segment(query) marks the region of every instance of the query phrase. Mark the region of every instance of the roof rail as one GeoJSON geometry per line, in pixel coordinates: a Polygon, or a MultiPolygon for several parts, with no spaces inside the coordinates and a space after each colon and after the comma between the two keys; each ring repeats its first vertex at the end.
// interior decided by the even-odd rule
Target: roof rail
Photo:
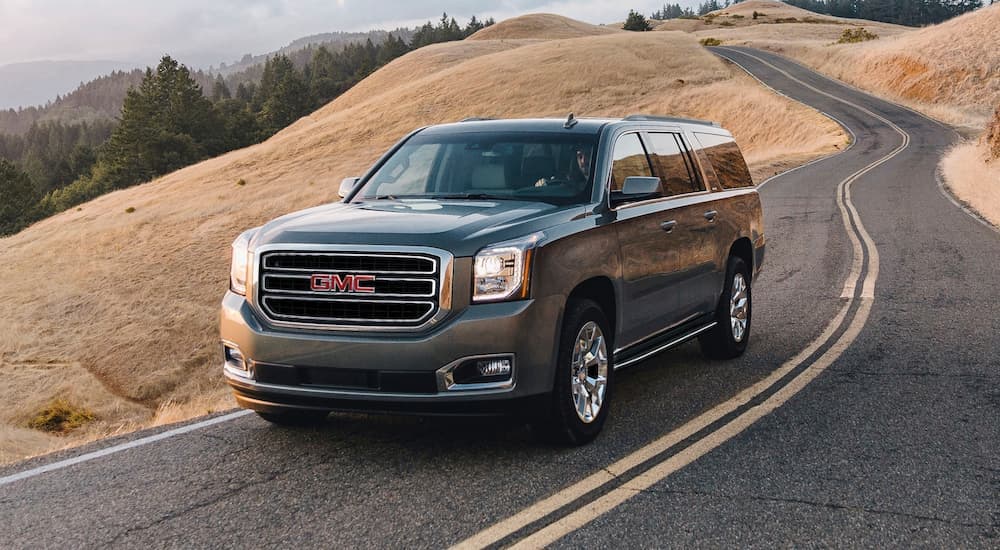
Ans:
{"type": "Polygon", "coordinates": [[[621,119],[624,121],[652,121],[665,122],[682,123],[708,125],[721,128],[720,124],[716,122],[697,119],[673,117],[638,114],[634,114],[621,119]]]}
{"type": "Polygon", "coordinates": [[[486,121],[493,120],[492,118],[480,117],[468,117],[463,119],[459,122],[466,123],[464,122],[486,121]]]}

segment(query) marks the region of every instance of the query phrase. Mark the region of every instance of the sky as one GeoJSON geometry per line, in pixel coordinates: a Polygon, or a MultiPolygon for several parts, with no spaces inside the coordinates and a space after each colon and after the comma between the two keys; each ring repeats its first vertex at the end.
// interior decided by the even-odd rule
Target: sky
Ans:
{"type": "MultiPolygon", "coordinates": [[[[143,65],[154,63],[167,52],[189,66],[203,68],[237,60],[245,53],[260,54],[275,50],[300,37],[332,31],[359,31],[379,28],[390,29],[439,19],[443,11],[463,22],[470,16],[504,18],[532,12],[557,13],[593,23],[623,22],[630,7],[648,15],[664,4],[664,0],[633,0],[628,4],[612,0],[444,0],[431,2],[398,0],[0,0],[0,64],[45,60],[113,60],[143,65]]],[[[693,5],[696,0],[682,0],[681,5],[693,5]]]]}

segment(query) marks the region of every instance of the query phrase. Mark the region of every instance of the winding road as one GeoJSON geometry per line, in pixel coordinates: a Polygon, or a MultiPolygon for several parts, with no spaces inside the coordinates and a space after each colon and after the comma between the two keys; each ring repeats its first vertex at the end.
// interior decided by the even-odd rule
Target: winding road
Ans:
{"type": "Polygon", "coordinates": [[[941,188],[935,171],[941,154],[958,138],[951,129],[915,113],[829,79],[777,55],[744,48],[712,48],[771,88],[835,118],[855,139],[847,150],[768,180],[761,188],[769,240],[766,267],[755,287],[754,341],[744,358],[722,362],[704,361],[693,342],[619,373],[613,413],[601,437],[589,446],[569,449],[544,444],[529,428],[510,421],[335,415],[322,428],[280,429],[241,412],[121,437],[0,469],[0,547],[475,547],[873,546],[998,547],[1000,532],[1000,234],[957,207],[941,188]]]}

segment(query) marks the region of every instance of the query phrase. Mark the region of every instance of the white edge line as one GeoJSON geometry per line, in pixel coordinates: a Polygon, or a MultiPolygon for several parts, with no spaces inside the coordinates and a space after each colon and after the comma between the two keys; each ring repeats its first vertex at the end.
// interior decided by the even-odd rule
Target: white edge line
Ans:
{"type": "Polygon", "coordinates": [[[1000,233],[1000,228],[992,223],[979,213],[962,202],[950,191],[942,175],[942,170],[941,163],[944,157],[942,156],[935,171],[935,178],[938,188],[942,195],[954,205],[976,221],[988,228],[996,232],[1000,233]]]}
{"type": "Polygon", "coordinates": [[[721,54],[716,50],[709,50],[714,54],[737,66],[762,86],[775,94],[785,98],[834,121],[837,124],[850,135],[850,142],[846,148],[820,157],[806,163],[773,175],[756,186],[757,189],[761,189],[768,183],[776,179],[825,160],[835,157],[848,151],[853,148],[857,141],[857,136],[848,126],[837,118],[806,103],[797,99],[791,97],[764,82],[736,60],[721,54]]]}
{"type": "MultiPolygon", "coordinates": [[[[857,136],[848,126],[837,118],[823,111],[818,111],[820,115],[824,116],[834,121],[850,135],[851,140],[847,147],[843,149],[815,159],[806,163],[774,175],[757,185],[758,190],[771,181],[799,170],[840,155],[852,149],[857,141],[857,136]]],[[[732,62],[735,64],[739,65],[737,62],[732,62]]]]}
{"type": "MultiPolygon", "coordinates": [[[[888,104],[902,109],[952,132],[960,141],[966,141],[965,137],[957,131],[956,126],[946,123],[916,109],[881,96],[825,74],[816,69],[807,66],[795,59],[762,49],[766,53],[777,56],[805,70],[810,71],[835,84],[841,85],[856,92],[873,97],[888,104]]],[[[938,188],[942,195],[958,208],[987,228],[1000,233],[1000,226],[995,225],[979,213],[956,198],[950,191],[942,176],[941,161],[945,158],[943,154],[935,171],[935,178],[938,188]]],[[[738,66],[763,85],[778,94],[816,110],[815,108],[788,96],[764,83],[738,62],[726,56],[720,56],[738,66]]],[[[758,185],[759,188],[774,179],[841,153],[837,152],[773,176],[758,185]]],[[[838,119],[822,111],[818,111],[823,115],[834,120],[851,134],[852,140],[851,145],[840,152],[845,152],[855,145],[856,137],[850,129],[838,119]]],[[[733,48],[722,46],[718,49],[727,50],[733,48]]],[[[753,56],[739,50],[731,50],[748,55],[753,56]]],[[[752,49],[747,46],[741,46],[752,49]]]]}
{"type": "Polygon", "coordinates": [[[159,433],[63,460],[41,466],[0,478],[0,486],[8,485],[15,482],[103,457],[134,448],[142,446],[232,420],[253,413],[249,410],[242,410],[186,425],[159,433]]]}
{"type": "MultiPolygon", "coordinates": [[[[834,331],[839,328],[856,299],[862,303],[846,330],[823,355],[760,406],[752,408],[674,457],[658,464],[639,474],[637,478],[652,483],[663,479],[741,432],[795,395],[844,353],[865,327],[874,301],[874,289],[878,274],[878,252],[851,201],[849,185],[866,173],[878,167],[908,148],[910,139],[907,133],[889,120],[861,106],[815,88],[777,67],[771,66],[803,85],[885,123],[903,136],[903,142],[887,156],[854,173],[838,185],[838,202],[848,235],[852,237],[855,257],[867,247],[871,259],[864,286],[867,290],[860,297],[846,296],[847,300],[834,322],[800,354],[788,361],[767,377],[681,427],[584,479],[546,498],[452,546],[453,549],[489,546],[556,509],[560,509],[582,494],[573,494],[567,499],[564,495],[582,487],[587,491],[604,485],[616,477],[612,472],[618,465],[633,462],[632,458],[651,448],[665,445],[672,448],[671,436],[748,394],[759,395],[764,389],[753,393],[756,388],[768,388],[814,352],[813,345],[817,348],[832,339],[834,331]],[[855,226],[849,227],[847,210],[841,202],[846,202],[854,216],[855,226]],[[675,464],[681,455],[692,455],[685,463],[675,464]],[[548,509],[539,517],[531,513],[538,508],[548,509]],[[720,440],[706,447],[706,442],[714,437],[720,440]],[[730,430],[730,435],[718,438],[719,433],[730,430]],[[742,421],[742,426],[731,430],[742,421]]],[[[514,546],[530,548],[548,546],[579,526],[578,518],[585,517],[592,521],[637,494],[630,486],[636,484],[633,480],[518,541],[514,546]]],[[[766,61],[744,52],[737,52],[769,65],[766,61]]],[[[743,69],[740,63],[721,55],[743,69]]],[[[859,278],[861,273],[847,277],[859,278]]],[[[627,468],[632,469],[637,464],[629,464],[627,468]]],[[[859,262],[855,261],[855,268],[860,268],[859,262]]]]}
{"type": "Polygon", "coordinates": [[[728,46],[718,46],[722,48],[743,48],[756,50],[779,57],[806,70],[810,71],[829,81],[860,93],[871,96],[886,103],[908,111],[931,122],[939,125],[952,132],[960,139],[965,139],[957,128],[971,128],[967,125],[957,126],[938,119],[928,114],[888,98],[873,90],[866,90],[845,81],[838,79],[793,58],[764,48],[759,48],[745,44],[732,44],[728,46]]]}

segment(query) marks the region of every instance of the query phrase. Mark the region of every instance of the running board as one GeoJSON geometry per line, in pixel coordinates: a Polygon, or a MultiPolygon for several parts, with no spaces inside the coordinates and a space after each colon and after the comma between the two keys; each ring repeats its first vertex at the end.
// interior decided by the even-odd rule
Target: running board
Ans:
{"type": "MultiPolygon", "coordinates": [[[[637,356],[629,358],[620,363],[616,360],[614,364],[614,369],[616,370],[630,366],[638,362],[684,343],[693,338],[717,326],[717,322],[713,321],[708,324],[673,339],[664,344],[644,352],[637,356]]],[[[616,358],[621,352],[616,354],[616,358]]]]}

